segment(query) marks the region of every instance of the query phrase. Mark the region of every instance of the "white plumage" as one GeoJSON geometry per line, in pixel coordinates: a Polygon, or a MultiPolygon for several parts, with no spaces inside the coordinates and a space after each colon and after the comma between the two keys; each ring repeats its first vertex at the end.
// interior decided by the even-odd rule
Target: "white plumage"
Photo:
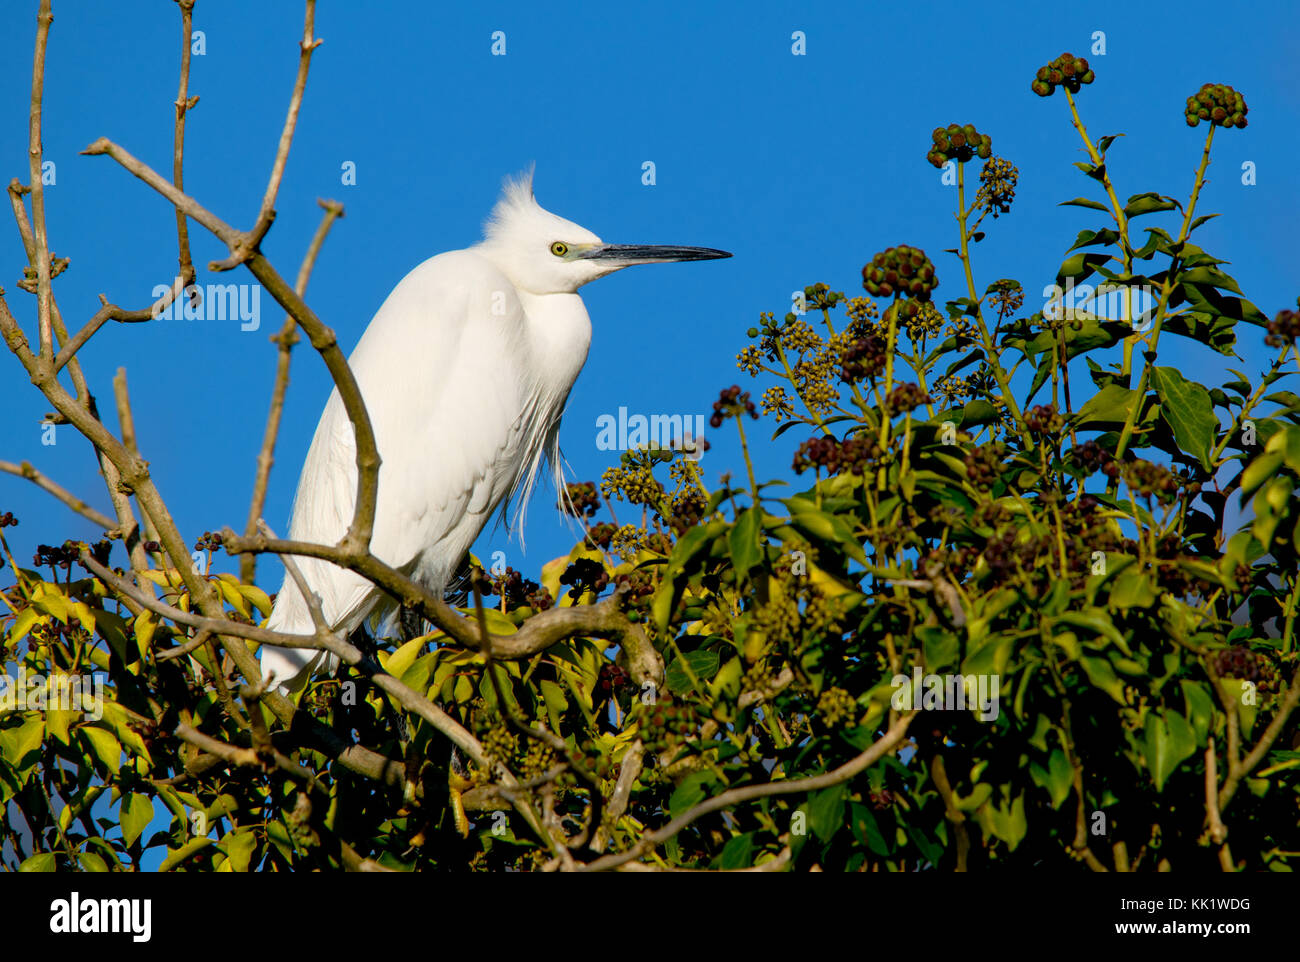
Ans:
{"type": "MultiPolygon", "coordinates": [[[[521,512],[544,465],[549,464],[558,488],[562,481],[558,439],[561,414],[588,352],[592,325],[577,289],[587,282],[631,264],[726,257],[726,252],[697,248],[604,245],[592,232],[544,210],[535,202],[530,173],[508,182],[477,246],[432,257],[411,271],[390,294],[367,328],[349,360],[371,420],[381,461],[372,554],[440,594],[481,530],[505,500],[515,497],[521,512]]],[[[338,543],[352,521],[357,485],[354,433],[336,389],[328,400],[305,461],[294,502],[289,538],[325,544],[338,543]]],[[[324,561],[304,557],[296,560],[332,628],[350,632],[374,613],[391,609],[393,602],[361,576],[324,561]]],[[[264,646],[262,675],[287,690],[301,687],[321,652],[264,646]]],[[[313,629],[307,603],[287,575],[266,626],[280,632],[308,635],[313,629]]]]}

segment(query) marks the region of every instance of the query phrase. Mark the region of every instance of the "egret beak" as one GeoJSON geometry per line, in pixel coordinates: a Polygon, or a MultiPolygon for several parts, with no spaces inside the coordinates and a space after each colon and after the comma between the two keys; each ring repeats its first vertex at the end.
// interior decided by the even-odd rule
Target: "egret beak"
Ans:
{"type": "Polygon", "coordinates": [[[589,259],[607,263],[614,267],[621,267],[639,264],[662,263],[727,258],[732,256],[730,252],[715,249],[698,247],[642,245],[599,244],[574,255],[574,259],[589,259]]]}

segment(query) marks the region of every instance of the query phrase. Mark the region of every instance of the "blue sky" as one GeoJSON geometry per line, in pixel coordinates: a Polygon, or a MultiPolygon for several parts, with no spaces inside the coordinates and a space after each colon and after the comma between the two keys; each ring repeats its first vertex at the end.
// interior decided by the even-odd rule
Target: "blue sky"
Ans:
{"type": "MultiPolygon", "coordinates": [[[[1206,81],[1232,83],[1248,99],[1251,126],[1221,135],[1199,212],[1225,214],[1197,233],[1268,315],[1295,302],[1300,173],[1295,162],[1300,117],[1292,58],[1300,33],[1292,5],[1264,2],[1242,12],[1200,1],[1142,12],[1132,3],[888,6],[771,3],[678,5],[323,3],[317,16],[318,49],[266,253],[290,279],[318,221],[317,196],[346,204],[314,272],[308,300],[349,350],[391,288],[424,258],[475,242],[503,177],[536,161],[538,201],[611,241],[694,244],[731,249],[733,260],[629,269],[582,291],[595,325],[592,348],[565,417],[561,444],[578,480],[595,480],[616,455],[596,449],[596,419],[606,413],[707,413],[720,388],[745,381],[733,359],[761,310],[786,311],[791,291],[818,280],[857,295],[862,264],[876,251],[902,242],[926,248],[938,267],[941,300],[962,295],[954,247],[953,192],[924,158],[933,126],[972,122],[1021,170],[1016,204],[975,250],[977,284],[1017,277],[1034,303],[1081,228],[1102,226],[1104,216],[1055,203],[1100,190],[1070,165],[1082,157],[1062,96],[1042,100],[1028,90],[1035,68],[1067,49],[1090,57],[1098,80],[1079,97],[1092,136],[1120,133],[1109,164],[1121,196],[1148,190],[1186,197],[1204,135],[1182,121],[1183,100],[1206,81]],[[505,32],[506,56],[491,56],[493,31],[505,32]],[[1090,54],[1094,31],[1105,31],[1106,55],[1090,54]],[[792,32],[804,31],[806,55],[791,55],[792,32]],[[1256,164],[1257,184],[1240,183],[1244,162],[1256,164]],[[341,184],[342,164],[356,164],[356,185],[341,184]],[[655,186],[642,185],[643,162],[656,164],[655,186]]],[[[99,292],[125,307],[143,307],[175,271],[175,227],[170,207],[108,159],[77,156],[92,140],[106,135],[161,171],[169,171],[180,15],[170,3],[58,4],[47,62],[44,146],[57,180],[46,192],[51,246],[73,264],[55,283],[61,309],[74,329],[95,311],[99,292]]],[[[111,411],[113,371],[128,367],[140,446],[187,539],[227,524],[242,528],[274,370],[279,311],[263,296],[260,329],[243,332],[238,321],[168,321],[106,328],[80,355],[103,411],[111,411]]],[[[206,50],[193,61],[190,92],[202,97],[187,126],[186,189],[232,225],[251,225],[264,188],[296,68],[301,4],[199,0],[195,20],[206,50]]],[[[108,508],[88,447],[66,427],[44,446],[39,422],[49,407],[6,354],[8,376],[0,378],[0,459],[27,460],[97,506],[108,508]]],[[[266,517],[284,531],[299,467],[331,384],[320,360],[299,346],[266,517]]],[[[0,176],[26,178],[26,116],[34,17],[12,12],[0,40],[0,176]]],[[[23,521],[7,535],[23,560],[41,543],[98,533],[22,480],[0,476],[0,506],[23,521]]],[[[477,546],[532,574],[573,541],[542,490],[529,516],[526,553],[495,528],[477,546]]],[[[1215,383],[1227,362],[1256,376],[1264,357],[1261,334],[1242,327],[1241,365],[1171,337],[1161,341],[1162,356],[1199,380],[1215,383]]],[[[33,299],[14,285],[25,260],[15,230],[0,231],[0,276],[11,306],[32,331],[33,299]]],[[[704,462],[706,480],[741,468],[732,431],[720,432],[704,462]]],[[[761,452],[759,476],[786,475],[796,432],[761,452]]],[[[226,251],[194,225],[194,260],[202,266],[226,251]]],[[[278,565],[263,563],[263,586],[278,588],[278,565]]]]}

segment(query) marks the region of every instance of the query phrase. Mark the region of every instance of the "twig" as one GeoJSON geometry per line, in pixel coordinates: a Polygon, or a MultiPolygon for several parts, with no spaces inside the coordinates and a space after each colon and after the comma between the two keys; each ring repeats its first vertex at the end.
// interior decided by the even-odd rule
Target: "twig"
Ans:
{"type": "Polygon", "coordinates": [[[39,324],[39,351],[42,358],[48,360],[53,357],[51,262],[46,226],[42,162],[42,109],[44,64],[49,31],[53,18],[50,0],[41,0],[37,20],[37,32],[33,67],[29,121],[29,168],[36,265],[39,324]]]}
{"type": "MultiPolygon", "coordinates": [[[[492,657],[504,660],[528,658],[569,637],[590,636],[612,638],[628,649],[630,674],[639,685],[649,681],[662,684],[663,662],[639,625],[629,622],[620,608],[627,589],[621,588],[598,604],[548,609],[529,618],[513,635],[491,635],[492,657]]],[[[411,579],[368,553],[355,553],[342,545],[328,546],[304,542],[269,539],[264,536],[241,538],[228,528],[223,530],[223,544],[229,554],[250,551],[281,553],[318,558],[358,572],[439,627],[459,646],[478,651],[481,643],[474,625],[445,602],[411,579]]]]}
{"type": "Polygon", "coordinates": [[[657,830],[646,835],[635,845],[621,853],[602,857],[582,867],[585,872],[612,869],[638,858],[703,816],[744,802],[766,797],[812,792],[848,781],[887,754],[902,738],[917,713],[913,711],[900,716],[885,733],[854,759],[829,772],[805,778],[781,780],[731,789],[696,805],[657,830]]]}
{"type": "MultiPolygon", "coordinates": [[[[174,132],[173,183],[178,191],[183,191],[183,163],[186,113],[198,103],[199,97],[188,97],[188,88],[192,43],[192,16],[195,0],[177,0],[182,16],[182,54],[178,95],[174,104],[176,112],[174,132]]],[[[176,215],[177,224],[179,272],[178,279],[183,290],[196,281],[196,274],[191,256],[188,233],[188,224],[184,214],[178,209],[176,215]]]]}
{"type": "MultiPolygon", "coordinates": [[[[1230,756],[1229,772],[1218,795],[1218,805],[1220,810],[1226,809],[1240,783],[1241,778],[1247,776],[1262,760],[1285,728],[1292,713],[1300,703],[1300,668],[1291,679],[1289,687],[1279,706],[1276,714],[1254,747],[1240,762],[1233,764],[1230,756]]],[[[1229,735],[1235,734],[1235,706],[1228,705],[1229,735]]],[[[1215,683],[1216,688],[1222,687],[1215,683]]]]}
{"type": "Polygon", "coordinates": [[[243,234],[228,258],[211,265],[211,270],[220,271],[232,269],[250,258],[269,229],[275,217],[274,206],[290,149],[309,69],[311,54],[322,41],[313,37],[315,0],[307,0],[303,36],[300,46],[299,68],[269,181],[256,222],[251,230],[243,234]]]}
{"type": "MultiPolygon", "coordinates": [[[[286,634],[224,618],[186,612],[144,594],[83,551],[78,561],[107,585],[133,599],[152,611],[176,622],[224,636],[249,639],[282,647],[324,650],[338,657],[342,663],[360,667],[375,686],[393,696],[406,708],[428,721],[483,767],[488,767],[482,747],[476,738],[423,695],[404,685],[364,655],[358,648],[332,634],[304,636],[286,634]]],[[[234,644],[225,647],[232,652],[247,651],[245,646],[234,644]]]]}
{"type": "Polygon", "coordinates": [[[37,470],[28,461],[17,464],[0,460],[0,471],[28,479],[56,498],[77,513],[108,531],[114,531],[117,523],[106,515],[91,507],[81,500],[37,470]]]}
{"type": "MultiPolygon", "coordinates": [[[[288,383],[292,347],[298,342],[297,323],[291,315],[286,318],[280,333],[271,338],[279,347],[277,368],[262,446],[257,459],[257,471],[246,526],[246,535],[251,536],[257,532],[257,522],[262,516],[288,383]]],[[[344,206],[334,200],[318,200],[318,204],[326,211],[306,253],[295,284],[295,291],[299,297],[303,297],[318,254],[334,221],[344,216],[344,206]]],[[[240,577],[243,582],[250,584],[255,581],[257,554],[249,553],[240,557],[240,577]]]]}
{"type": "Polygon", "coordinates": [[[184,289],[182,278],[178,277],[166,293],[147,308],[135,310],[128,310],[109,303],[104,295],[100,295],[102,307],[72,338],[64,342],[54,361],[54,369],[56,373],[69,363],[88,340],[92,337],[109,321],[124,323],[141,323],[154,320],[178,298],[184,289]]]}

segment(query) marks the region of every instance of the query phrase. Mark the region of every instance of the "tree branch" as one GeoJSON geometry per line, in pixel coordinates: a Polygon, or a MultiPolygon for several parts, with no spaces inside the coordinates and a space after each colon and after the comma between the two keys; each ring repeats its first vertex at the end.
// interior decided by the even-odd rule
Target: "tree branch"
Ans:
{"type": "MultiPolygon", "coordinates": [[[[288,383],[292,347],[298,342],[296,321],[290,314],[285,320],[280,332],[270,339],[279,346],[277,368],[262,446],[257,459],[257,469],[245,532],[250,537],[257,533],[257,522],[262,516],[288,383]]],[[[295,285],[295,291],[299,297],[303,297],[315,262],[333,222],[344,215],[343,205],[333,200],[317,200],[325,213],[304,257],[295,285]]],[[[240,576],[242,581],[251,584],[255,580],[257,554],[248,552],[240,557],[240,576]]]]}
{"type": "Polygon", "coordinates": [[[90,506],[34,468],[30,463],[25,461],[19,464],[0,460],[0,471],[28,479],[76,512],[107,531],[115,531],[116,523],[106,515],[90,506]]]}
{"type": "Polygon", "coordinates": [[[638,843],[622,853],[602,857],[581,867],[583,871],[596,871],[616,868],[645,854],[704,815],[759,798],[812,792],[848,781],[887,754],[902,738],[917,713],[913,711],[900,716],[885,733],[854,759],[822,775],[796,779],[781,780],[731,789],[698,804],[659,829],[643,837],[638,843]]]}

